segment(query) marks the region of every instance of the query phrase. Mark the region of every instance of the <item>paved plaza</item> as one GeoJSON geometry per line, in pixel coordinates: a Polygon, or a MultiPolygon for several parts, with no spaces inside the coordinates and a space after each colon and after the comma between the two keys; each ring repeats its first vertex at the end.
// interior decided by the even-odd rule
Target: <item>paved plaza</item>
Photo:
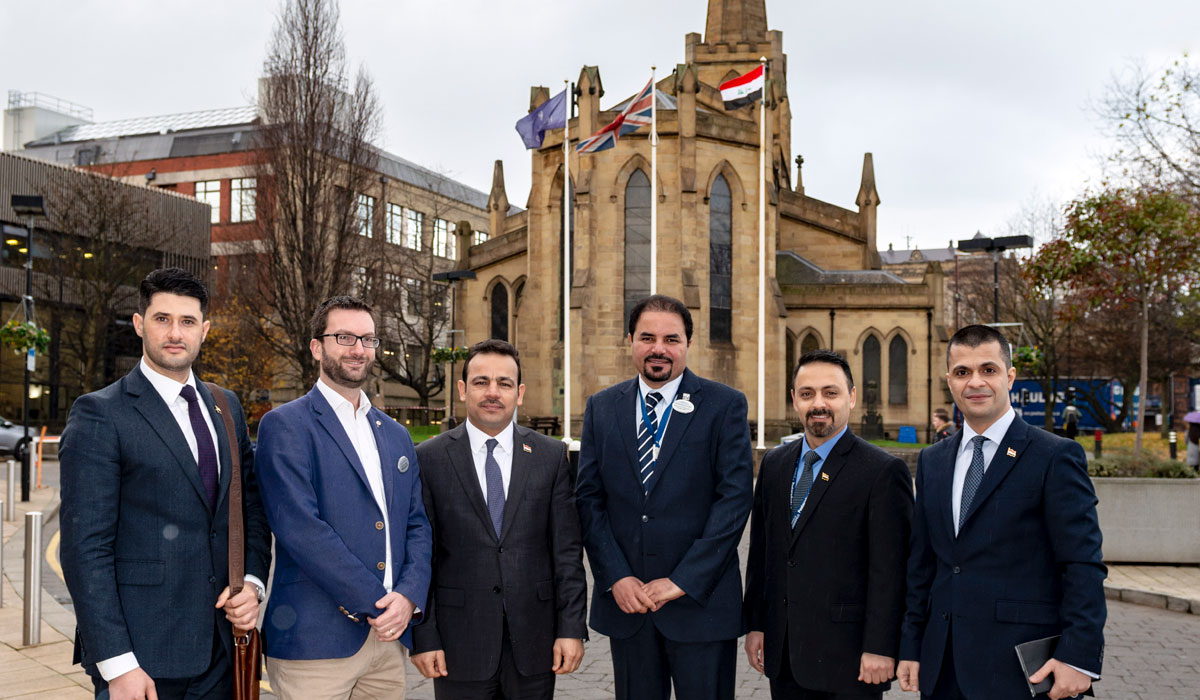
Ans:
{"type": "MultiPolygon", "coordinates": [[[[36,489],[29,504],[18,504],[18,521],[3,523],[4,575],[0,582],[4,605],[0,610],[0,698],[39,698],[58,700],[91,697],[91,685],[81,668],[70,664],[74,619],[64,586],[56,573],[57,488],[36,489]],[[27,510],[40,510],[47,514],[43,545],[44,575],[42,645],[22,648],[22,602],[23,513],[27,510]]],[[[1122,700],[1200,699],[1200,567],[1113,566],[1106,587],[1109,599],[1109,616],[1105,631],[1107,646],[1103,681],[1097,685],[1097,696],[1122,700]]],[[[594,633],[582,665],[576,673],[558,680],[557,698],[599,699],[612,697],[611,663],[607,640],[594,633]]],[[[768,680],[749,669],[739,648],[737,698],[769,698],[768,680]]],[[[414,700],[433,700],[432,684],[410,667],[408,697],[414,700]]],[[[57,464],[48,463],[43,482],[57,484],[57,464]]],[[[884,696],[889,700],[918,697],[896,689],[884,696]]],[[[744,563],[747,537],[743,539],[741,555],[744,563]]],[[[269,692],[263,692],[264,700],[274,698],[269,692]]]]}

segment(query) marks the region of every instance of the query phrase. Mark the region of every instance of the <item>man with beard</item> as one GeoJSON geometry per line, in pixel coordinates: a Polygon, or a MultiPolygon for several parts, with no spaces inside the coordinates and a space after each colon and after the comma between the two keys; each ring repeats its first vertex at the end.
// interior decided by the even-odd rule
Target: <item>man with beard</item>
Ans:
{"type": "Polygon", "coordinates": [[[470,348],[458,386],[459,396],[466,404],[467,421],[452,430],[419,445],[424,503],[434,531],[433,585],[424,623],[414,630],[414,664],[433,684],[438,700],[474,699],[549,700],[554,696],[555,676],[576,671],[584,652],[586,591],[579,526],[566,445],[512,422],[525,393],[517,349],[505,341],[490,339],[470,348]]]}
{"type": "Polygon", "coordinates": [[[268,518],[276,532],[276,574],[264,624],[265,652],[272,689],[281,700],[404,697],[406,648],[411,646],[411,629],[425,601],[430,578],[431,530],[424,510],[414,446],[405,428],[372,405],[361,387],[369,378],[379,341],[370,307],[359,299],[339,295],[323,302],[312,316],[310,350],[320,366],[320,377],[310,393],[268,413],[260,423],[257,466],[268,518]]]}
{"type": "Polygon", "coordinates": [[[745,395],[726,386],[698,377],[685,367],[693,330],[691,314],[680,300],[656,294],[636,303],[630,314],[628,339],[637,376],[589,397],[584,418],[577,496],[584,541],[594,578],[590,627],[610,638],[615,680],[614,690],[617,700],[668,700],[673,683],[677,700],[733,699],[737,638],[742,634],[741,581],[737,550],[753,498],[752,463],[745,395]]]}
{"type": "Polygon", "coordinates": [[[829,350],[814,350],[801,357],[793,374],[792,405],[805,422],[805,438],[774,449],[764,457],[754,496],[745,606],[749,629],[744,646],[751,666],[769,677],[772,697],[802,700],[878,700],[889,687],[899,649],[900,628],[904,610],[904,578],[913,506],[912,480],[904,462],[850,433],[847,423],[856,398],[850,367],[840,355],[829,350]]]}
{"type": "Polygon", "coordinates": [[[211,393],[191,370],[209,328],[207,288],[191,273],[178,268],[154,270],[141,283],[133,327],[143,342],[143,358],[130,373],[105,389],[79,397],[71,411],[60,446],[62,565],[77,617],[75,657],[92,678],[97,696],[114,700],[186,698],[225,700],[231,693],[233,627],[245,630],[255,626],[270,564],[270,535],[252,469],[253,453],[237,395],[225,390],[236,434],[228,435],[211,393]],[[246,587],[233,596],[229,584],[229,488],[232,474],[231,445],[241,456],[246,587]]]}

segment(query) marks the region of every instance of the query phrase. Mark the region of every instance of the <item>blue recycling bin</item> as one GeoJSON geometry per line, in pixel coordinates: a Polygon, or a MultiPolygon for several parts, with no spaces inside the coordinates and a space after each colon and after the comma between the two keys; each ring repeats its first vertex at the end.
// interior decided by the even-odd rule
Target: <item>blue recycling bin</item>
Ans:
{"type": "Polygon", "coordinates": [[[915,444],[917,443],[917,439],[916,428],[913,426],[900,426],[898,434],[898,442],[902,443],[915,444]]]}

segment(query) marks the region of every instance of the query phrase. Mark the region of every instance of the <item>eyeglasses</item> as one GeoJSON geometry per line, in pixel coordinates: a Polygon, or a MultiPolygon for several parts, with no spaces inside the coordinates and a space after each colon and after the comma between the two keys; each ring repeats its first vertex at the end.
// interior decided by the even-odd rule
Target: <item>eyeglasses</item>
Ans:
{"type": "Polygon", "coordinates": [[[344,346],[353,346],[360,340],[365,349],[375,349],[381,346],[382,341],[379,337],[371,336],[361,336],[350,334],[321,334],[313,337],[317,338],[334,337],[336,344],[344,346]]]}

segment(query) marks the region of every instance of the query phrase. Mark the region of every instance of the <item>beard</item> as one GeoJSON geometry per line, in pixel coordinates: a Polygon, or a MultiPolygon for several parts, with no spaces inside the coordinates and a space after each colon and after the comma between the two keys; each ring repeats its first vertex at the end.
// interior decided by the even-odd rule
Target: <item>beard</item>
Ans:
{"type": "Polygon", "coordinates": [[[160,347],[153,347],[144,343],[144,351],[151,361],[157,366],[172,372],[182,372],[190,369],[198,354],[198,349],[193,349],[185,345],[188,351],[182,356],[167,355],[160,347]]]}
{"type": "Polygon", "coordinates": [[[644,359],[643,364],[642,374],[647,380],[655,382],[663,382],[670,379],[673,368],[673,362],[668,357],[662,356],[649,356],[644,359]],[[655,367],[648,364],[651,359],[667,361],[667,365],[660,367],[655,367]]]}
{"type": "Polygon", "coordinates": [[[356,371],[348,370],[342,365],[341,361],[326,354],[321,359],[321,368],[330,379],[339,385],[353,389],[361,387],[369,377],[375,359],[365,359],[364,363],[360,369],[356,371]]]}
{"type": "Polygon", "coordinates": [[[823,438],[828,437],[836,432],[839,428],[835,424],[834,417],[832,413],[826,410],[815,410],[807,412],[805,420],[805,425],[806,431],[810,432],[814,437],[823,438]],[[828,418],[828,422],[823,424],[814,424],[811,419],[817,416],[822,416],[828,418]]]}

